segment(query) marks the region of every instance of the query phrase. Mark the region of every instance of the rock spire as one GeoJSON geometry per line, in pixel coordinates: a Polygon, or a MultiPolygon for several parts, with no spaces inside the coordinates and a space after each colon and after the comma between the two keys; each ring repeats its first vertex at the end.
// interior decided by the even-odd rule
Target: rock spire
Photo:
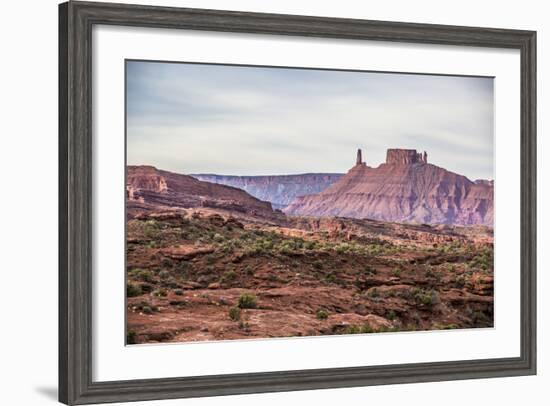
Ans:
{"type": "Polygon", "coordinates": [[[362,153],[361,149],[358,149],[357,152],[356,161],[356,165],[361,165],[363,163],[362,158],[362,153]]]}

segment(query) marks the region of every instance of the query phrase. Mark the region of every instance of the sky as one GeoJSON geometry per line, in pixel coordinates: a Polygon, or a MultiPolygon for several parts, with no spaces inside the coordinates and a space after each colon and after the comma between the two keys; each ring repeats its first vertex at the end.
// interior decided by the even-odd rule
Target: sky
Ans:
{"type": "Polygon", "coordinates": [[[375,167],[384,162],[387,148],[409,148],[427,152],[429,162],[473,179],[493,179],[493,150],[494,128],[493,78],[488,78],[300,69],[157,62],[127,61],[127,164],[132,165],[146,164],[178,173],[212,173],[228,175],[266,175],[322,172],[345,173],[355,164],[356,150],[361,147],[366,164],[375,167]]]}

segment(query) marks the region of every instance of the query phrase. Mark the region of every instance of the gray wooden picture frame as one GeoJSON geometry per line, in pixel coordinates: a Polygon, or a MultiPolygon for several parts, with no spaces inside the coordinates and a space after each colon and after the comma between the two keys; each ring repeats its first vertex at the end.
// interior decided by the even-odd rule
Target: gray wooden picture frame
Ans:
{"type": "Polygon", "coordinates": [[[530,31],[418,24],[209,10],[79,2],[71,2],[59,5],[59,401],[68,404],[78,404],[208,396],[434,381],[528,375],[536,374],[536,32],[530,31]],[[334,38],[518,49],[521,55],[521,336],[521,355],[516,358],[484,359],[377,366],[322,369],[122,381],[96,382],[92,380],[92,209],[92,75],[92,28],[94,24],[163,28],[334,38]]]}

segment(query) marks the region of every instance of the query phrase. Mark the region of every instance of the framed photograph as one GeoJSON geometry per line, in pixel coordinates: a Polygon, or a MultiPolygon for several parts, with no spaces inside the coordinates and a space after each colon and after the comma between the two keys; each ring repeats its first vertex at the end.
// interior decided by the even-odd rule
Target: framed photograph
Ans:
{"type": "Polygon", "coordinates": [[[60,247],[59,401],[70,404],[130,401],[525,375],[536,374],[536,250],[536,79],[535,32],[528,31],[68,1],[59,6],[59,223],[60,247]]]}

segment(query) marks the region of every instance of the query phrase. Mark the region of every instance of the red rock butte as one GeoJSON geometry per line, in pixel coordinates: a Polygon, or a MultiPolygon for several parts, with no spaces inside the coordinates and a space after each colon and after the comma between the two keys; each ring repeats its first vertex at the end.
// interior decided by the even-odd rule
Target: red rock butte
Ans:
{"type": "Polygon", "coordinates": [[[357,153],[356,163],[344,176],[320,193],[298,197],[283,211],[288,214],[304,216],[366,218],[387,221],[440,224],[472,225],[477,224],[493,226],[493,181],[471,181],[466,177],[427,162],[427,152],[420,153],[413,149],[387,149],[386,162],[375,168],[363,163],[361,149],[357,153]]]}
{"type": "Polygon", "coordinates": [[[423,163],[427,164],[427,155],[426,151],[419,153],[413,149],[388,149],[386,156],[386,164],[408,164],[423,163]]]}

